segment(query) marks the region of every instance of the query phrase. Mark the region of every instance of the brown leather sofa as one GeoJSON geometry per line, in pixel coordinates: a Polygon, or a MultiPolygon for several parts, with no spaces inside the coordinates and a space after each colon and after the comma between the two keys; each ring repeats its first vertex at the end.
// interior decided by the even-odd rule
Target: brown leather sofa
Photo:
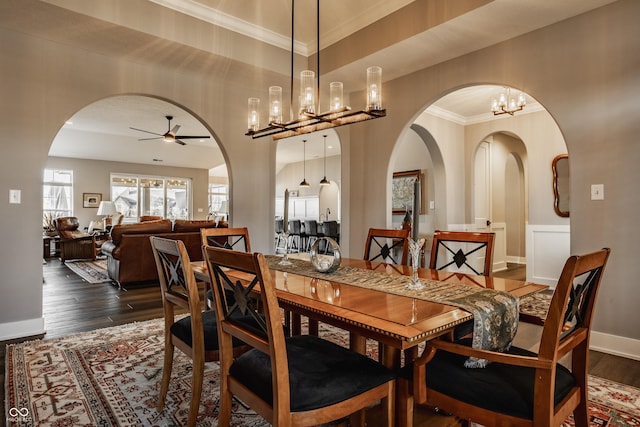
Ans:
{"type": "Polygon", "coordinates": [[[179,240],[184,242],[190,257],[192,261],[202,260],[200,228],[227,227],[227,223],[218,223],[214,221],[200,220],[177,220],[173,223],[167,219],[163,219],[132,224],[115,225],[111,231],[111,240],[106,242],[102,246],[102,253],[107,256],[107,269],[109,277],[121,286],[131,283],[158,280],[157,272],[149,237],[155,236],[179,240]]]}

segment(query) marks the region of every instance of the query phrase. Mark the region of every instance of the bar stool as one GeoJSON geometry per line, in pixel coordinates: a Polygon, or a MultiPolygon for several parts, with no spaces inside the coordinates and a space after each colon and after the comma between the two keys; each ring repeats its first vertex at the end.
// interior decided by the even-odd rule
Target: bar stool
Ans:
{"type": "Polygon", "coordinates": [[[280,249],[285,248],[283,249],[286,253],[286,243],[284,235],[284,219],[275,219],[275,252],[278,253],[280,249]]]}
{"type": "Polygon", "coordinates": [[[300,252],[301,244],[301,220],[290,220],[288,226],[290,243],[289,248],[289,252],[300,252]]]}
{"type": "Polygon", "coordinates": [[[316,240],[320,237],[322,237],[318,232],[318,224],[316,220],[305,220],[304,223],[305,229],[306,243],[305,252],[309,252],[311,247],[316,240]]]}
{"type": "MultiPolygon", "coordinates": [[[[325,221],[323,224],[323,237],[329,237],[336,241],[339,245],[339,238],[338,221],[325,221]]],[[[326,253],[330,250],[329,245],[326,245],[324,249],[324,253],[326,253]]]]}

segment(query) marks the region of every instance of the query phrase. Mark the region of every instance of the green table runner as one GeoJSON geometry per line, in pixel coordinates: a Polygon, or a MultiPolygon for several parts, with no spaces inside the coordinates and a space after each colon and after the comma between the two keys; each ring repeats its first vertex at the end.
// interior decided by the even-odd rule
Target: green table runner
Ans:
{"type": "MultiPolygon", "coordinates": [[[[519,299],[507,292],[456,283],[449,283],[420,278],[425,287],[421,290],[406,289],[411,280],[409,276],[390,274],[364,269],[342,266],[332,273],[319,273],[308,260],[289,259],[293,265],[279,265],[283,257],[268,255],[267,260],[271,269],[351,285],[362,287],[458,307],[473,314],[474,320],[474,328],[472,344],[474,348],[503,351],[509,348],[517,330],[519,314],[519,299]]],[[[484,367],[487,361],[470,358],[464,365],[468,367],[484,367]]]]}

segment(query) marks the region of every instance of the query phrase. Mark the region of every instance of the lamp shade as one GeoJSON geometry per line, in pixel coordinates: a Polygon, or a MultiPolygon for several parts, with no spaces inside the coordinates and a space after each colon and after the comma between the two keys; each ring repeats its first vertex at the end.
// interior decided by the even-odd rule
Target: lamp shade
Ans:
{"type": "Polygon", "coordinates": [[[101,201],[98,210],[97,215],[108,216],[112,216],[116,214],[117,212],[115,202],[111,201],[101,201]]]}

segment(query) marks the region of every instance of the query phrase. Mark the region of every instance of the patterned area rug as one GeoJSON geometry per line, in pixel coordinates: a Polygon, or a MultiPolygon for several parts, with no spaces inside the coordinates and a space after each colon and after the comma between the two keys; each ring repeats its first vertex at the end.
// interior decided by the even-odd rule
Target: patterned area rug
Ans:
{"type": "Polygon", "coordinates": [[[69,268],[76,274],[85,280],[90,283],[98,283],[111,282],[111,280],[108,276],[107,271],[107,259],[97,259],[94,261],[66,261],[65,265],[69,268]]]}
{"type": "MultiPolygon", "coordinates": [[[[160,319],[99,330],[57,339],[34,341],[7,346],[5,412],[10,426],[182,426],[186,423],[190,395],[191,361],[176,350],[174,369],[165,410],[160,414],[155,409],[160,381],[163,354],[162,321],[160,319]]],[[[640,426],[640,390],[595,377],[590,377],[589,390],[591,402],[592,426],[640,426]]],[[[216,426],[218,406],[218,364],[207,363],[198,426],[216,426]]],[[[237,403],[232,418],[232,426],[268,426],[261,417],[237,403]]],[[[321,335],[345,344],[348,338],[346,333],[322,324],[321,335]]],[[[369,352],[375,351],[375,345],[369,345],[369,352]]],[[[570,418],[565,425],[573,426],[570,418]]]]}

